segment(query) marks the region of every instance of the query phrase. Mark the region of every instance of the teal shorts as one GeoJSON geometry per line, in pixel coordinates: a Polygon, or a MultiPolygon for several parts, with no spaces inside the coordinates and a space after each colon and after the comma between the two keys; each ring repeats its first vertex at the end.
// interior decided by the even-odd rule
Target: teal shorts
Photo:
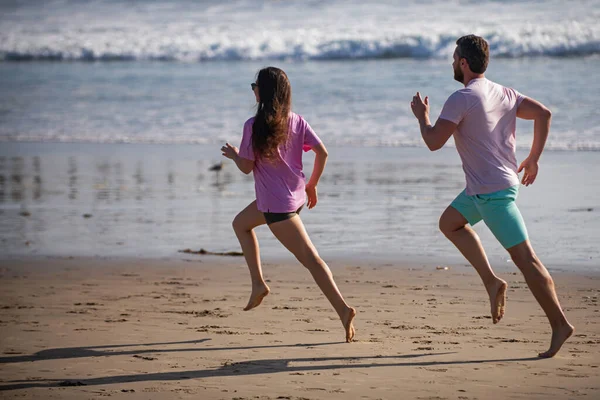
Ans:
{"type": "Polygon", "coordinates": [[[505,249],[512,247],[521,243],[528,239],[527,231],[521,214],[515,202],[518,193],[519,185],[515,185],[507,189],[487,194],[483,194],[468,196],[465,191],[461,192],[451,204],[451,206],[460,212],[468,222],[472,226],[483,220],[490,230],[505,249]]]}

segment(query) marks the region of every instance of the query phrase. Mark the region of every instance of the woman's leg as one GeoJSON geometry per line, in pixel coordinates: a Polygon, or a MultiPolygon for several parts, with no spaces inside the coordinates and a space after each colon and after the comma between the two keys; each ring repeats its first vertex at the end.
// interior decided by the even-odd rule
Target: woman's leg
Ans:
{"type": "Polygon", "coordinates": [[[299,216],[295,216],[290,219],[270,224],[269,227],[277,239],[309,270],[317,284],[330,302],[338,314],[346,331],[346,342],[351,342],[354,336],[354,331],[353,320],[356,314],[355,309],[351,307],[346,303],[339,290],[327,265],[319,256],[317,251],[311,241],[299,216]]]}
{"type": "Polygon", "coordinates": [[[259,245],[255,233],[253,229],[266,223],[263,213],[258,210],[256,205],[256,201],[254,201],[238,214],[234,219],[232,225],[241,246],[246,261],[248,266],[252,282],[252,292],[247,305],[243,310],[247,311],[258,306],[262,302],[263,298],[269,294],[270,290],[264,280],[261,267],[259,245]]]}

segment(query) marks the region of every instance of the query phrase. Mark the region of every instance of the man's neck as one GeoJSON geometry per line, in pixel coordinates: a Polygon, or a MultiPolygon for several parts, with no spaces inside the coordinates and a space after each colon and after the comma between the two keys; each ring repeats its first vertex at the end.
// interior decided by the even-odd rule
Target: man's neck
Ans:
{"type": "Polygon", "coordinates": [[[473,75],[465,76],[465,77],[463,81],[464,86],[466,87],[472,80],[476,79],[485,78],[484,74],[471,74],[473,75]]]}

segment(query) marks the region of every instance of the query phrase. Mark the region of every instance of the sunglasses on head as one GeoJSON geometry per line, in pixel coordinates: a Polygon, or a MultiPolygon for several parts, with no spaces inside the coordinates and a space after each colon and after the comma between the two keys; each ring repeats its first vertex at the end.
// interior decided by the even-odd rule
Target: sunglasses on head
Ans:
{"type": "Polygon", "coordinates": [[[259,86],[255,83],[251,83],[251,86],[252,90],[253,90],[259,86]]]}

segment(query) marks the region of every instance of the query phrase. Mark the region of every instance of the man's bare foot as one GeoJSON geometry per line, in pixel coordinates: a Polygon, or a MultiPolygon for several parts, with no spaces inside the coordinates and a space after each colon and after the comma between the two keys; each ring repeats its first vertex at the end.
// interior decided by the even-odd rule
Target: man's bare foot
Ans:
{"type": "Polygon", "coordinates": [[[505,311],[507,284],[504,280],[498,279],[493,285],[487,288],[490,299],[491,309],[491,313],[492,319],[494,324],[498,323],[504,315],[505,311]]]}
{"type": "Polygon", "coordinates": [[[346,313],[346,315],[342,318],[342,322],[344,326],[346,333],[346,342],[348,343],[352,342],[353,339],[355,334],[355,330],[353,324],[353,319],[354,319],[356,315],[356,311],[354,308],[350,307],[346,313]]]}
{"type": "Polygon", "coordinates": [[[573,326],[567,323],[556,330],[553,330],[551,341],[551,344],[549,350],[543,353],[539,353],[538,356],[542,358],[550,358],[556,355],[566,340],[572,335],[575,330],[573,326]]]}
{"type": "Polygon", "coordinates": [[[265,284],[263,284],[255,287],[253,284],[251,295],[247,305],[244,309],[244,311],[250,310],[260,305],[263,299],[270,293],[270,288],[265,284]]]}

